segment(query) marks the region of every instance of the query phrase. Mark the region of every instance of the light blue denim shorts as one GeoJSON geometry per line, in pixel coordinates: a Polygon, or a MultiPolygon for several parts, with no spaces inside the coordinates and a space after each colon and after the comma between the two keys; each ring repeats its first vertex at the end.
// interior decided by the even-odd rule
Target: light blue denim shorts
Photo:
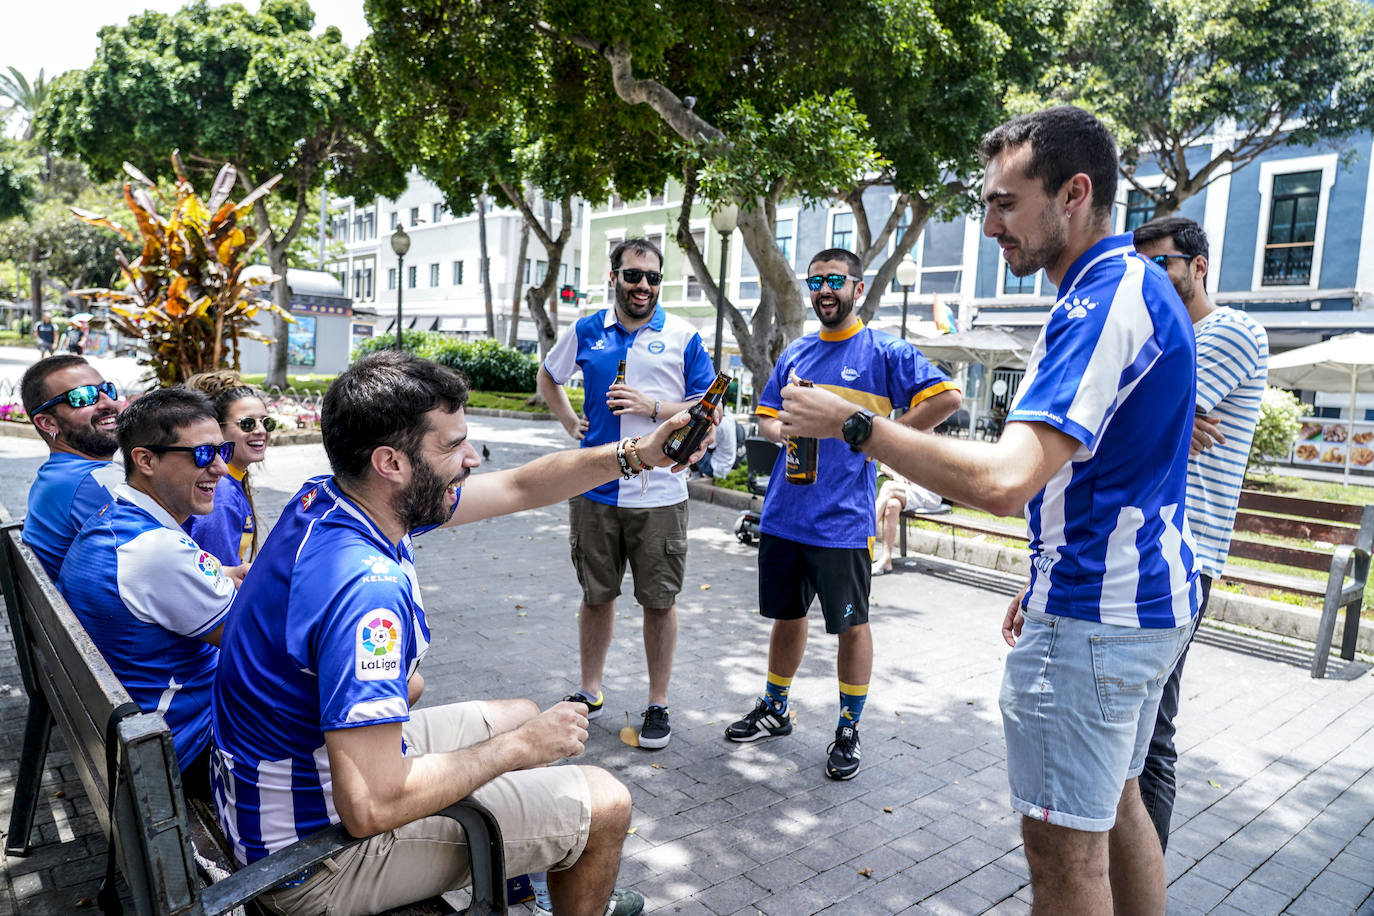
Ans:
{"type": "Polygon", "coordinates": [[[1187,643],[1192,623],[1173,629],[1136,629],[1023,610],[1025,620],[1022,633],[1007,659],[1000,697],[1006,741],[1012,807],[1023,815],[1073,829],[1100,832],[1113,826],[1125,781],[1140,774],[1147,754],[1162,688],[1187,643]]]}

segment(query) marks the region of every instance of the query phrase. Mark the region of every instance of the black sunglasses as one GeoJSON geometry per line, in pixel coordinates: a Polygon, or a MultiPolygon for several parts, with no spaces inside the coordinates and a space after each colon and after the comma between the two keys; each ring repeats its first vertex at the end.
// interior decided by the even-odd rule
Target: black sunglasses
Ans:
{"type": "Polygon", "coordinates": [[[655,287],[660,286],[663,275],[660,271],[649,271],[632,268],[619,268],[612,272],[618,273],[625,282],[630,285],[636,285],[643,279],[647,279],[648,285],[655,287]]]}
{"type": "Polygon", "coordinates": [[[1178,259],[1186,261],[1191,261],[1193,256],[1182,254],[1158,254],[1150,257],[1150,260],[1162,268],[1167,269],[1168,260],[1173,259],[1178,259]]]}
{"type": "Polygon", "coordinates": [[[205,444],[190,446],[152,445],[142,446],[155,453],[176,452],[187,452],[192,454],[196,468],[206,468],[212,464],[217,453],[227,464],[231,459],[234,453],[234,443],[226,441],[217,446],[210,444],[205,444]]]}
{"type": "Polygon", "coordinates": [[[264,417],[260,418],[250,417],[243,417],[238,420],[236,426],[245,433],[252,433],[260,422],[264,430],[269,433],[276,429],[278,425],[277,421],[271,417],[264,417]]]}
{"type": "Polygon", "coordinates": [[[81,409],[92,405],[98,402],[100,393],[104,393],[112,400],[117,399],[118,395],[115,383],[108,381],[93,385],[84,385],[75,387],[56,396],[37,407],[31,413],[35,415],[51,408],[64,401],[74,409],[81,409]]]}
{"type": "Polygon", "coordinates": [[[838,274],[830,274],[828,275],[815,275],[806,277],[805,282],[809,290],[813,292],[820,291],[823,285],[828,285],[831,290],[837,291],[843,288],[848,280],[853,280],[857,283],[861,278],[838,274]]]}

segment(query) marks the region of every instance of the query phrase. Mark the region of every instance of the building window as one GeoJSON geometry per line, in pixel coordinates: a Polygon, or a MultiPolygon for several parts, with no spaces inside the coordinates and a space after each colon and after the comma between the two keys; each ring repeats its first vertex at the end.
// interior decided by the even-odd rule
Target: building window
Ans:
{"type": "Polygon", "coordinates": [[[452,261],[452,280],[454,286],[463,285],[463,274],[464,262],[460,260],[452,261]]]}
{"type": "Polygon", "coordinates": [[[349,240],[349,224],[347,215],[333,217],[330,227],[330,235],[334,240],[347,243],[349,240]]]}
{"type": "Polygon", "coordinates": [[[532,267],[532,260],[527,258],[524,265],[523,281],[527,286],[530,282],[532,267]]]}
{"type": "Polygon", "coordinates": [[[397,268],[389,268],[388,273],[387,286],[388,290],[395,290],[397,287],[397,268]]]}
{"type": "Polygon", "coordinates": [[[851,250],[854,228],[853,213],[838,213],[833,216],[830,247],[851,250]]]}
{"type": "Polygon", "coordinates": [[[434,203],[432,206],[432,223],[437,224],[441,222],[444,216],[444,207],[442,203],[434,203]]]}
{"type": "Polygon", "coordinates": [[[391,211],[390,216],[390,230],[393,231],[398,228],[399,222],[399,215],[397,211],[391,211]]]}
{"type": "Polygon", "coordinates": [[[413,289],[417,287],[418,267],[411,265],[407,271],[407,287],[413,289]]]}
{"type": "Polygon", "coordinates": [[[373,278],[373,269],[369,267],[364,270],[364,298],[371,301],[374,297],[373,278]]]}
{"type": "Polygon", "coordinates": [[[420,223],[419,210],[418,206],[410,208],[409,221],[410,226],[416,226],[420,223]]]}
{"type": "Polygon", "coordinates": [[[777,219],[775,226],[775,240],[789,266],[794,264],[794,219],[777,219]]]}
{"type": "Polygon", "coordinates": [[[361,269],[355,269],[353,272],[353,298],[358,299],[362,298],[363,292],[363,282],[361,269]]]}
{"type": "MultiPolygon", "coordinates": [[[[686,272],[686,288],[685,299],[690,300],[700,300],[704,292],[691,261],[684,256],[683,261],[686,272]]],[[[706,229],[700,229],[692,230],[692,236],[697,247],[705,257],[706,235],[706,229]]],[[[779,221],[779,228],[783,221],[779,221]]]]}
{"type": "Polygon", "coordinates": [[[1268,232],[1265,245],[1262,284],[1267,286],[1280,285],[1309,285],[1311,280],[1317,223],[1320,206],[1322,171],[1315,170],[1274,176],[1268,232]]]}
{"type": "Polygon", "coordinates": [[[575,266],[573,269],[573,284],[574,288],[580,290],[581,288],[581,283],[580,266],[575,266]]]}
{"type": "Polygon", "coordinates": [[[437,263],[433,263],[429,265],[429,285],[432,287],[438,287],[440,280],[440,265],[437,263]]]}
{"type": "Polygon", "coordinates": [[[547,274],[547,262],[543,260],[539,260],[535,262],[534,269],[535,273],[533,283],[537,285],[543,282],[547,274]]]}
{"type": "Polygon", "coordinates": [[[1156,208],[1156,204],[1147,193],[1141,190],[1132,188],[1127,195],[1124,232],[1131,232],[1152,218],[1156,208]]]}
{"type": "Polygon", "coordinates": [[[1037,291],[1038,272],[1022,277],[1018,277],[1013,274],[1009,265],[1004,265],[1003,293],[1009,295],[1034,295],[1037,291]]]}

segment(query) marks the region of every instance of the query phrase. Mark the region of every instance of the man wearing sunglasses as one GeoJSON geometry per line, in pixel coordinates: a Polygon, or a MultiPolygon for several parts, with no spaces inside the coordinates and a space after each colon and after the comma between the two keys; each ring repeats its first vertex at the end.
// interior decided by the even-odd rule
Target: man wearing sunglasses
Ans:
{"type": "MultiPolygon", "coordinates": [[[[997,443],[934,437],[879,419],[849,441],[905,476],[943,495],[1002,516],[1025,512],[1030,536],[1030,583],[1008,607],[1001,626],[1009,653],[1000,695],[1013,810],[1019,812],[1033,892],[1033,913],[1165,912],[1166,890],[1162,850],[1137,788],[1164,683],[1188,641],[1199,596],[1194,541],[1184,515],[1196,388],[1194,342],[1187,311],[1163,273],[1136,252],[1131,235],[1111,235],[1111,220],[1118,170],[1115,142],[1100,121],[1080,108],[1061,106],[1010,120],[984,136],[979,151],[985,164],[983,233],[999,243],[1010,271],[1021,277],[1043,270],[1059,291],[997,443]]],[[[852,406],[824,390],[787,386],[780,415],[785,434],[840,437],[852,427],[852,406]]]]}
{"type": "MultiPolygon", "coordinates": [[[[819,594],[827,632],[838,636],[837,670],[840,705],[834,740],[827,752],[825,772],[832,779],[853,779],[860,767],[859,725],[871,678],[873,647],[868,620],[876,482],[875,465],[846,443],[823,439],[819,444],[816,482],[806,486],[786,480],[784,448],[771,475],[760,522],[759,563],[760,613],[772,621],[765,690],[749,713],[726,728],[727,739],[742,743],[791,733],[787,695],[806,648],[809,606],[819,594]]],[[[775,442],[784,441],[778,418],[782,388],[795,377],[836,393],[862,417],[887,416],[897,408],[906,408],[899,423],[928,431],[959,408],[961,397],[956,385],[907,342],[864,326],[854,308],[864,289],[861,261],[846,249],[827,249],[812,257],[805,282],[821,330],[795,340],[783,351],[760,397],[757,411],[761,434],[775,442]]]]}
{"type": "MultiPolygon", "coordinates": [[[[615,305],[580,319],[552,348],[538,374],[538,389],[570,435],[589,448],[653,430],[658,422],[699,400],[716,376],[696,328],[682,318],[669,315],[657,305],[662,279],[662,252],[650,241],[637,237],[618,244],[610,256],[615,305]],[[583,378],[585,420],[576,415],[562,386],[580,368],[583,378]]],[[[580,689],[567,698],[585,705],[593,719],[603,712],[602,677],[614,626],[616,601],[627,562],[632,570],[635,597],[644,610],[644,641],[650,687],[638,743],[645,749],[666,747],[671,735],[667,701],[678,627],[676,601],[685,570],[688,514],[686,475],[656,472],[644,478],[615,480],[573,498],[570,504],[571,555],[583,595],[579,611],[580,689]]]]}
{"type": "Polygon", "coordinates": [[[214,556],[199,547],[180,527],[192,515],[204,515],[212,510],[215,486],[226,473],[233,446],[225,443],[210,400],[198,392],[180,387],[155,390],[135,399],[119,418],[118,435],[127,481],[115,488],[115,499],[88,520],[69,548],[57,586],[133,699],[146,712],[160,711],[168,721],[187,792],[208,799],[211,686],[218,662],[220,633],[236,593],[236,585],[214,556]]]}
{"type": "Polygon", "coordinates": [[[27,416],[51,450],[29,491],[22,539],[34,552],[53,581],[57,580],[67,549],[86,520],[112,499],[112,491],[124,480],[121,470],[110,462],[117,449],[116,422],[122,407],[116,388],[81,356],[61,354],[38,361],[27,370],[21,379],[21,396],[27,416]]]}
{"type": "MultiPolygon", "coordinates": [[[[1221,575],[1228,552],[1249,452],[1267,379],[1268,340],[1263,326],[1243,310],[1214,306],[1206,290],[1209,248],[1206,233],[1195,221],[1180,216],[1150,220],[1133,231],[1136,249],[1164,270],[1187,309],[1196,340],[1197,374],[1193,443],[1188,464],[1187,513],[1190,527],[1196,539],[1201,570],[1201,600],[1193,632],[1204,615],[1213,581],[1221,575]]],[[[1146,761],[1139,779],[1141,796],[1163,846],[1166,850],[1176,786],[1175,717],[1179,709],[1181,677],[1187,654],[1186,647],[1164,686],[1146,761]]]]}

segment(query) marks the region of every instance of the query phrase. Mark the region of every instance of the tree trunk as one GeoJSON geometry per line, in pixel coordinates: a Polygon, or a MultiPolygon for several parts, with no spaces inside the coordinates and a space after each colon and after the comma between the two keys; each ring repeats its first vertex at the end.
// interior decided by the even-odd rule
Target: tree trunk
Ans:
{"type": "Polygon", "coordinates": [[[36,323],[41,320],[42,310],[42,283],[43,273],[39,258],[39,249],[35,246],[30,246],[28,259],[29,267],[29,279],[31,303],[31,311],[32,321],[36,323]]]}
{"type": "MultiPolygon", "coordinates": [[[[494,310],[489,272],[486,213],[486,193],[479,195],[477,201],[479,237],[479,272],[483,288],[487,335],[492,338],[496,337],[494,310]]],[[[511,346],[514,346],[514,338],[516,323],[513,315],[511,346]]]]}
{"type": "MultiPolygon", "coordinates": [[[[544,225],[535,219],[532,211],[525,200],[521,199],[520,206],[528,228],[537,235],[549,258],[546,273],[541,282],[528,288],[525,294],[528,306],[537,326],[541,360],[545,358],[557,339],[557,327],[544,305],[556,289],[564,249],[571,233],[571,198],[564,198],[560,203],[561,226],[557,236],[551,235],[551,209],[546,207],[548,226],[544,225]]],[[[510,197],[513,189],[507,188],[507,193],[510,197]]]]}
{"type": "MultiPolygon", "coordinates": [[[[269,348],[265,388],[276,387],[284,390],[287,386],[288,346],[289,325],[283,314],[273,314],[273,335],[275,339],[269,348]]],[[[269,264],[273,272],[281,278],[273,286],[273,300],[285,315],[290,313],[290,294],[287,276],[286,244],[273,241],[268,243],[269,264]]]]}
{"type": "Polygon", "coordinates": [[[523,220],[516,264],[514,289],[511,312],[511,326],[508,346],[515,347],[518,340],[518,331],[520,319],[520,306],[523,284],[523,274],[527,257],[530,231],[529,219],[523,220]]]}

